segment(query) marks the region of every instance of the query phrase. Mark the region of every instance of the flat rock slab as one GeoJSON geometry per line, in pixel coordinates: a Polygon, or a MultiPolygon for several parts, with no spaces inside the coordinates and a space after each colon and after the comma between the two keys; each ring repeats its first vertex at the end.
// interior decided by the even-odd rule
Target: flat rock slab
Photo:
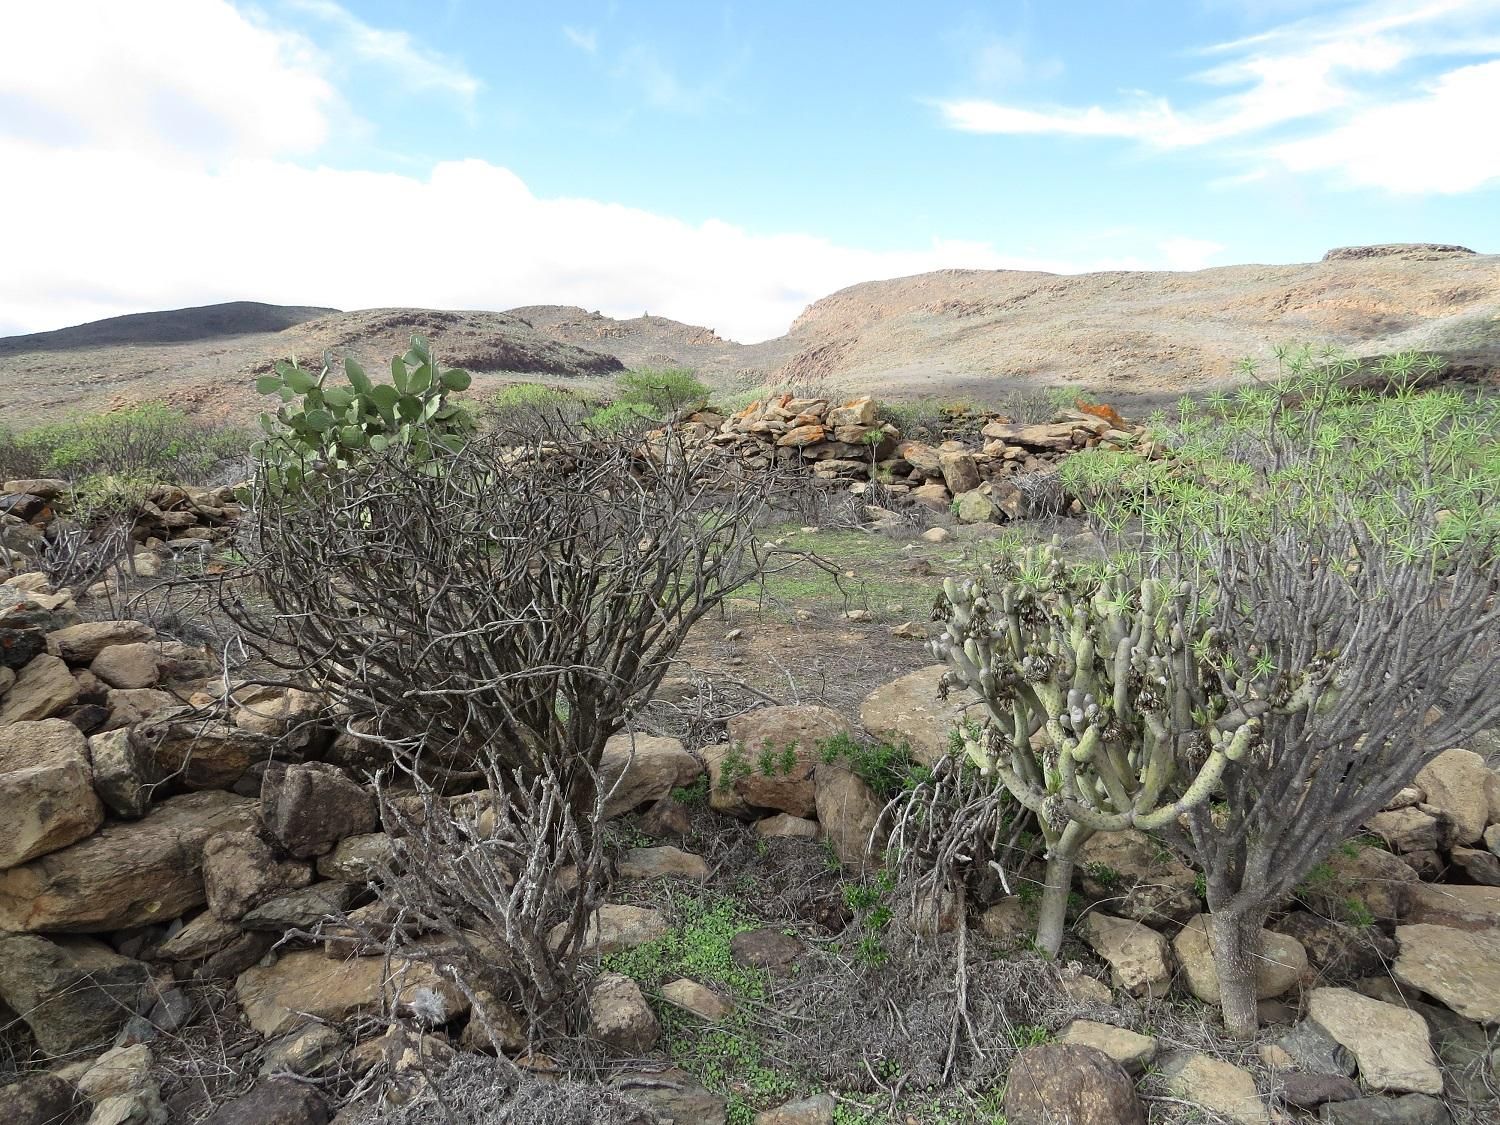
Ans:
{"type": "Polygon", "coordinates": [[[110,824],[88,838],[0,874],[0,930],[31,932],[106,932],[172,919],[205,902],[201,853],[208,838],[218,832],[249,828],[256,820],[256,801],[222,792],[200,792],[169,798],[141,820],[110,824]]]}
{"type": "Polygon", "coordinates": [[[377,1014],[382,1005],[393,1001],[399,1007],[421,1006],[425,1013],[439,1005],[450,1019],[468,1009],[468,1003],[462,992],[424,963],[373,956],[338,960],[327,957],[321,950],[311,949],[285,954],[269,967],[255,966],[242,973],[235,984],[236,993],[250,1026],[264,1037],[280,1036],[314,1020],[336,1023],[354,1015],[377,1014]]]}
{"type": "Polygon", "coordinates": [[[860,708],[860,722],[871,735],[894,745],[906,744],[915,760],[930,767],[948,753],[950,732],[966,717],[967,709],[978,705],[978,697],[969,689],[955,687],[944,701],[938,697],[939,682],[946,670],[945,665],[933,665],[908,674],[877,689],[865,699],[860,708]]]}
{"type": "Polygon", "coordinates": [[[1500,887],[1418,883],[1411,889],[1411,909],[1406,921],[1413,924],[1425,923],[1473,931],[1500,931],[1500,887]]]}
{"type": "Polygon", "coordinates": [[[1091,1047],[1102,1052],[1131,1073],[1139,1074],[1155,1055],[1158,1048],[1157,1039],[1122,1028],[1087,1020],[1074,1020],[1058,1038],[1057,1042],[1091,1047]]]}
{"type": "Polygon", "coordinates": [[[1308,1017],[1354,1056],[1362,1083],[1369,1089],[1432,1094],[1442,1094],[1443,1078],[1432,1049],[1427,1023],[1415,1012],[1341,988],[1317,988],[1310,993],[1308,1017]]]}
{"type": "Polygon", "coordinates": [[[1500,931],[1469,931],[1427,924],[1399,926],[1395,932],[1400,951],[1393,973],[1400,983],[1427,993],[1461,1016],[1480,1023],[1500,1023],[1500,931]]]}

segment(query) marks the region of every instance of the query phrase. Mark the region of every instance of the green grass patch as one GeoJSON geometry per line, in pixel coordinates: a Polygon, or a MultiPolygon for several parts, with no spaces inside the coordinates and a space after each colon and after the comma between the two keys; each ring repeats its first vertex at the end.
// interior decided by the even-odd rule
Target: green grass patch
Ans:
{"type": "Polygon", "coordinates": [[[755,1005],[765,997],[769,976],[764,971],[735,965],[730,944],[736,935],[759,928],[761,924],[730,897],[706,895],[678,900],[681,922],[662,938],[632,950],[604,957],[604,968],[631,976],[652,1000],[663,1029],[667,1049],[674,1062],[729,1100],[729,1121],[734,1125],[749,1125],[756,1111],[785,1101],[798,1091],[797,1077],[773,1064],[754,1019],[755,1005]],[[718,1024],[711,1025],[660,1000],[662,985],[684,976],[728,995],[736,1008],[718,1024]]]}

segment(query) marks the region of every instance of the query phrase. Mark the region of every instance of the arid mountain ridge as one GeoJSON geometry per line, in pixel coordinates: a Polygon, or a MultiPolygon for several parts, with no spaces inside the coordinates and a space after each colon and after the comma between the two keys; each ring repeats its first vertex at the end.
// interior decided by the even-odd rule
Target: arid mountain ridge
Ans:
{"type": "Polygon", "coordinates": [[[1269,362],[1274,345],[1293,341],[1337,345],[1361,356],[1414,348],[1442,354],[1455,378],[1489,383],[1500,379],[1500,257],[1440,243],[1338,249],[1311,264],[1229,266],[1190,272],[1113,272],[1073,275],[1020,271],[948,270],[851,286],[812,303],[781,338],[747,345],[724,339],[711,329],[653,316],[618,320],[576,307],[530,305],[505,312],[384,309],[349,311],[240,302],[121,317],[46,333],[0,338],[0,410],[13,426],[158,399],[221,417],[253,416],[261,407],[250,380],[278,358],[352,354],[372,366],[403,349],[411,331],[427,334],[443,363],[475,371],[477,392],[523,377],[568,384],[598,382],[627,367],[677,365],[694,368],[720,389],[784,383],[812,384],[901,398],[932,394],[983,400],[1023,385],[1076,384],[1126,404],[1234,383],[1242,357],[1269,362]]]}

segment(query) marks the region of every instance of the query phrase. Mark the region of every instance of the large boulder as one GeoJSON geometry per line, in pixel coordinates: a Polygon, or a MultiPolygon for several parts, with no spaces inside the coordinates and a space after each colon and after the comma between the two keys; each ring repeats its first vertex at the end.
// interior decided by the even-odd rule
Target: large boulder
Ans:
{"type": "Polygon", "coordinates": [[[0,726],[20,722],[48,719],[61,714],[77,700],[80,686],[64,662],[55,656],[44,654],[35,657],[21,669],[15,681],[0,700],[0,726]]]}
{"type": "Polygon", "coordinates": [[[954,687],[944,699],[939,697],[940,682],[946,669],[944,665],[933,665],[908,674],[876,689],[860,705],[860,722],[873,737],[895,745],[905,745],[916,760],[929,768],[948,753],[951,732],[979,702],[977,697],[970,689],[954,687]]]}
{"type": "Polygon", "coordinates": [[[681,742],[672,738],[625,733],[614,735],[606,742],[600,764],[600,784],[606,793],[605,816],[611,819],[647,802],[654,802],[675,788],[690,785],[703,773],[703,765],[684,749],[681,742]]]}
{"type": "Polygon", "coordinates": [[[1369,1089],[1434,1094],[1442,1093],[1443,1080],[1432,1049],[1427,1024],[1416,1012],[1364,996],[1345,988],[1317,988],[1310,992],[1308,1018],[1354,1056],[1364,1085],[1369,1089]]]}
{"type": "Polygon", "coordinates": [[[1415,783],[1426,795],[1426,804],[1440,811],[1448,819],[1451,843],[1468,846],[1480,840],[1489,821],[1489,804],[1488,789],[1494,775],[1480,755],[1466,749],[1449,749],[1438,755],[1416,775],[1415,783]]]}
{"type": "Polygon", "coordinates": [[[312,869],[308,863],[279,858],[272,847],[254,830],[220,833],[208,840],[203,849],[203,882],[209,911],[223,922],[237,922],[256,907],[290,891],[305,887],[312,881],[312,869]]]}
{"type": "Polygon", "coordinates": [[[1398,982],[1428,994],[1460,1015],[1480,1023],[1500,1023],[1500,930],[1469,931],[1427,924],[1397,927],[1396,936],[1400,952],[1393,971],[1398,982]]]}
{"type": "Polygon", "coordinates": [[[1054,1043],[1026,1048],[1014,1059],[1007,1080],[1004,1110],[1007,1125],[1055,1125],[1061,1121],[1092,1125],[1145,1125],[1146,1115],[1129,1077],[1121,1067],[1102,1052],[1083,1045],[1054,1043]]]}
{"type": "Polygon", "coordinates": [[[386,1005],[394,1004],[399,1013],[421,1010],[428,1019],[439,1014],[451,1019],[469,1010],[464,993],[426,962],[378,956],[332,959],[319,950],[311,949],[286,953],[270,966],[255,966],[240,974],[234,990],[250,1026],[264,1037],[280,1036],[311,1020],[336,1023],[355,1015],[376,1015],[386,1005]]]}
{"type": "Polygon", "coordinates": [[[830,846],[846,868],[861,870],[878,862],[880,842],[872,839],[883,804],[868,784],[842,763],[819,762],[814,769],[815,804],[817,819],[830,846]]]}
{"type": "Polygon", "coordinates": [[[804,705],[759,708],[729,719],[728,730],[730,744],[742,765],[732,783],[735,793],[749,806],[774,809],[805,818],[817,809],[812,773],[819,759],[819,744],[830,737],[853,734],[851,725],[837,712],[824,706],[804,705]]]}
{"type": "MultiPolygon", "coordinates": [[[[226,789],[235,785],[251,767],[271,760],[279,748],[276,739],[244,730],[221,720],[196,718],[188,708],[176,708],[154,714],[136,728],[136,737],[149,749],[156,773],[163,778],[170,778],[186,789],[226,789]]],[[[121,692],[110,692],[112,702],[121,692]]]]}
{"type": "Polygon", "coordinates": [[[27,934],[0,933],[0,1001],[22,1015],[41,1049],[48,1054],[63,1054],[106,1045],[141,1007],[150,978],[149,968],[140,962],[119,955],[108,946],[90,938],[65,938],[54,940],[27,934]]]}
{"type": "MultiPolygon", "coordinates": [[[[1307,953],[1299,941],[1293,937],[1268,929],[1262,931],[1256,966],[1256,999],[1268,999],[1283,995],[1301,979],[1308,969],[1307,953]]],[[[1220,988],[1209,936],[1210,915],[1200,914],[1191,920],[1173,939],[1173,949],[1186,977],[1189,988],[1198,999],[1216,1006],[1220,1001],[1220,988]]]]}
{"type": "Polygon", "coordinates": [[[322,762],[284,766],[278,763],[266,769],[261,790],[262,817],[269,833],[294,857],[309,858],[326,853],[343,837],[372,832],[378,827],[378,815],[373,795],[348,777],[337,767],[322,762]]]}
{"type": "Polygon", "coordinates": [[[1117,832],[1098,832],[1081,846],[1077,864],[1085,897],[1092,903],[1102,903],[1109,913],[1151,925],[1188,921],[1203,909],[1196,888],[1196,874],[1192,869],[1142,831],[1131,829],[1117,832]]]}
{"type": "Polygon", "coordinates": [[[204,902],[201,853],[208,838],[223,831],[250,827],[255,821],[255,802],[218,791],[170,797],[139,821],[109,824],[89,838],[0,873],[0,931],[98,933],[169,920],[204,902]]]}
{"type": "Polygon", "coordinates": [[[149,641],[155,636],[151,627],[139,621],[123,620],[106,620],[80,623],[51,633],[50,638],[62,660],[75,665],[88,665],[108,647],[149,641]]]}
{"type": "Polygon", "coordinates": [[[57,850],[91,834],[103,822],[103,808],[94,790],[85,738],[75,726],[61,719],[20,722],[0,729],[0,831],[0,870],[57,850]]]}
{"type": "Polygon", "coordinates": [[[1171,989],[1172,967],[1167,939],[1158,932],[1137,922],[1093,911],[1085,919],[1082,930],[1083,937],[1099,956],[1110,965],[1114,987],[1125,989],[1136,997],[1163,997],[1171,989]]]}

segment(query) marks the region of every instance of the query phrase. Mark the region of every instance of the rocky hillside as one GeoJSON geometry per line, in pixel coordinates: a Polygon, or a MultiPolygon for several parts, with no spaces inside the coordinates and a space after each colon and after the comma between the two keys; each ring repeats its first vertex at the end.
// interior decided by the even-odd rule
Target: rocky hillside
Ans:
{"type": "Polygon", "coordinates": [[[765,383],[866,391],[888,397],[939,396],[1001,402],[1015,388],[1077,383],[1129,408],[1231,381],[1243,356],[1269,361],[1274,345],[1285,342],[1330,343],[1366,356],[1415,347],[1443,354],[1461,379],[1493,379],[1500,368],[1500,258],[1452,245],[1401,244],[1340,248],[1311,264],[1230,266],[1193,272],[1113,272],[1073,275],[1018,271],[949,270],[852,286],[813,303],[782,337],[750,346],[723,339],[711,329],[649,315],[622,321],[572,306],[526,306],[504,313],[398,309],[340,312],[239,303],[120,318],[49,333],[0,339],[0,412],[22,423],[155,398],[226,416],[251,416],[260,409],[247,378],[280,357],[351,353],[375,365],[403,349],[411,331],[427,334],[443,361],[477,371],[476,394],[521,374],[558,381],[597,377],[632,366],[688,366],[721,390],[765,383]]]}
{"type": "Polygon", "coordinates": [[[1413,347],[1441,352],[1460,375],[1491,378],[1500,367],[1500,256],[1478,254],[1462,247],[1408,244],[1339,249],[1312,264],[1231,266],[1192,272],[1110,272],[1068,276],[1034,272],[951,270],[856,285],[814,303],[794,322],[788,337],[796,351],[777,373],[779,381],[853,384],[877,393],[954,393],[978,396],[1011,382],[1080,383],[1113,399],[1200,389],[1233,379],[1237,362],[1246,355],[1267,359],[1276,343],[1304,341],[1333,343],[1365,356],[1413,347]]]}
{"type": "Polygon", "coordinates": [[[264,406],[253,390],[253,376],[269,370],[276,360],[295,356],[315,364],[326,351],[338,357],[350,353],[374,369],[384,368],[390,356],[404,351],[413,332],[427,336],[443,363],[482,372],[516,372],[543,378],[593,377],[624,369],[620,360],[601,351],[583,349],[536,332],[524,319],[504,313],[407,309],[337,310],[272,306],[244,302],[117,318],[53,332],[0,339],[0,411],[13,425],[53,420],[75,411],[93,412],[147,400],[164,400],[191,411],[232,418],[253,418],[264,406]]]}

